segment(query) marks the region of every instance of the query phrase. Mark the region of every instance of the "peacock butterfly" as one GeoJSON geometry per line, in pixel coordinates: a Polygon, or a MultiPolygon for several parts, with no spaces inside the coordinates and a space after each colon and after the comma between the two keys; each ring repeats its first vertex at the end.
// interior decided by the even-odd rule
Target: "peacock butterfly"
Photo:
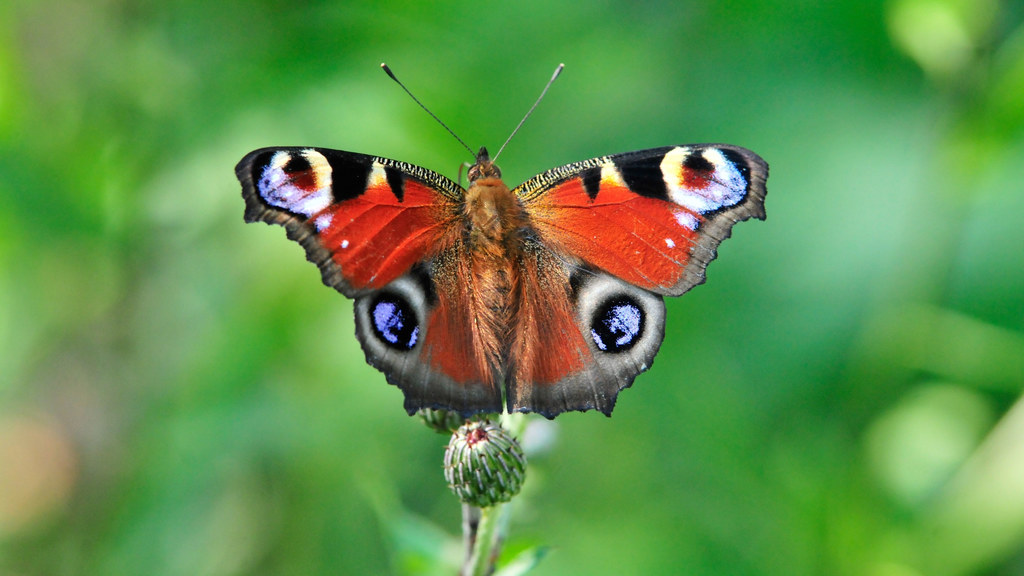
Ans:
{"type": "Polygon", "coordinates": [[[370,363],[403,391],[408,413],[424,408],[443,408],[467,415],[502,411],[503,403],[508,411],[536,412],[551,419],[564,411],[597,409],[610,416],[618,394],[651,365],[664,337],[665,307],[662,296],[678,296],[705,280],[705,269],[736,222],[763,217],[768,165],[752,151],[731,145],[703,144],[664,147],[590,159],[551,169],[509,190],[484,147],[468,172],[469,189],[431,170],[396,160],[324,148],[280,147],[258,149],[245,156],[235,168],[246,204],[245,221],[282,225],[320,269],[324,283],[354,300],[356,334],[370,363]]]}

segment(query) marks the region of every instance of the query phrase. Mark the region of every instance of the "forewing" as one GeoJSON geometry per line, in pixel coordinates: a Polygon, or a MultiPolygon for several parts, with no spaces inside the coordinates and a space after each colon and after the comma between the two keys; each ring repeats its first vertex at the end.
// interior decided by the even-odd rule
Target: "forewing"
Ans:
{"type": "Polygon", "coordinates": [[[680,295],[705,279],[705,268],[716,256],[718,244],[730,235],[734,223],[751,218],[763,219],[768,166],[760,157],[746,149],[727,145],[688,145],[653,149],[593,159],[556,168],[529,180],[514,190],[524,203],[539,241],[557,253],[570,255],[631,284],[664,295],[680,295]]]}
{"type": "Polygon", "coordinates": [[[449,179],[421,167],[373,156],[320,148],[283,147],[259,149],[245,156],[235,168],[246,204],[246,222],[263,221],[284,226],[290,238],[302,244],[309,260],[320,267],[324,283],[351,297],[383,287],[409,271],[414,264],[428,259],[450,245],[457,233],[458,203],[463,190],[449,179]]]}

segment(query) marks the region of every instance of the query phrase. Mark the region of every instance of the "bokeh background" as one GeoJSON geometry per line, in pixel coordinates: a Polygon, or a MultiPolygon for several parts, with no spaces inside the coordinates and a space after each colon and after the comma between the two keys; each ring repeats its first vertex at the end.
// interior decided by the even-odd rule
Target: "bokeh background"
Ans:
{"type": "Polygon", "coordinates": [[[571,413],[529,428],[532,457],[525,493],[515,503],[507,552],[550,545],[535,574],[847,575],[900,576],[1024,574],[1024,125],[1024,4],[995,0],[578,2],[387,2],[7,0],[0,10],[0,575],[452,574],[459,559],[459,509],[439,469],[445,440],[403,412],[401,393],[365,364],[353,331],[351,303],[320,283],[318,272],[279,228],[246,224],[233,166],[250,149],[271,145],[316,145],[394,157],[454,176],[469,155],[377,69],[382,60],[473,147],[502,143],[560,61],[566,71],[500,160],[512,185],[550,167],[603,154],[688,142],[729,142],[754,149],[771,163],[766,221],[738,225],[703,285],[669,304],[667,338],[652,370],[621,395],[613,417],[571,413]]]}

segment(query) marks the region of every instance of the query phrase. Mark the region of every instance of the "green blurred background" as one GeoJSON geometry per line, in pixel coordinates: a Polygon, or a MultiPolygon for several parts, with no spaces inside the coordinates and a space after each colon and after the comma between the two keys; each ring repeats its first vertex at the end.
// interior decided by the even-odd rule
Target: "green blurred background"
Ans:
{"type": "Polygon", "coordinates": [[[620,396],[614,417],[573,413],[531,426],[532,456],[526,488],[513,511],[509,552],[538,544],[553,546],[535,574],[847,575],[1024,574],[1024,184],[1024,4],[997,0],[577,2],[378,2],[10,0],[0,5],[0,405],[0,575],[452,574],[459,559],[459,510],[439,470],[445,440],[404,414],[400,392],[366,364],[353,332],[351,303],[321,283],[318,272],[279,228],[246,224],[233,166],[250,149],[272,145],[315,145],[389,156],[454,176],[469,155],[377,69],[383,60],[471,146],[499,146],[560,61],[566,71],[500,160],[510,185],[556,165],[607,153],[689,142],[728,142],[752,148],[771,163],[766,222],[740,224],[709,269],[709,282],[669,305],[667,337],[653,368],[620,396]]]}

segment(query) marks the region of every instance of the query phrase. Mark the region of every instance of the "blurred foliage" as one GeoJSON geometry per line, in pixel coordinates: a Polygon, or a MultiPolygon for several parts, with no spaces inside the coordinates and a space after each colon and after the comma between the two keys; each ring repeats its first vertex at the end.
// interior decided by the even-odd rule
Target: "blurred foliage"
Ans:
{"type": "Polygon", "coordinates": [[[740,225],[709,271],[709,282],[669,305],[667,337],[655,367],[620,397],[614,418],[576,413],[532,424],[529,479],[514,506],[509,557],[540,543],[552,547],[535,574],[650,574],[1011,575],[1024,570],[1024,188],[1024,6],[993,0],[603,2],[526,1],[514,4],[379,2],[12,0],[0,5],[0,327],[0,574],[452,574],[460,558],[459,509],[440,472],[444,440],[402,411],[400,392],[366,364],[353,334],[351,303],[320,284],[318,273],[279,229],[245,225],[233,165],[250,148],[304,143],[384,155],[455,175],[466,152],[377,70],[382,59],[471,146],[500,144],[560,61],[567,70],[501,158],[507,182],[516,183],[546,168],[591,156],[675,143],[722,141],[750,147],[771,163],[767,222],[740,225]]]}

